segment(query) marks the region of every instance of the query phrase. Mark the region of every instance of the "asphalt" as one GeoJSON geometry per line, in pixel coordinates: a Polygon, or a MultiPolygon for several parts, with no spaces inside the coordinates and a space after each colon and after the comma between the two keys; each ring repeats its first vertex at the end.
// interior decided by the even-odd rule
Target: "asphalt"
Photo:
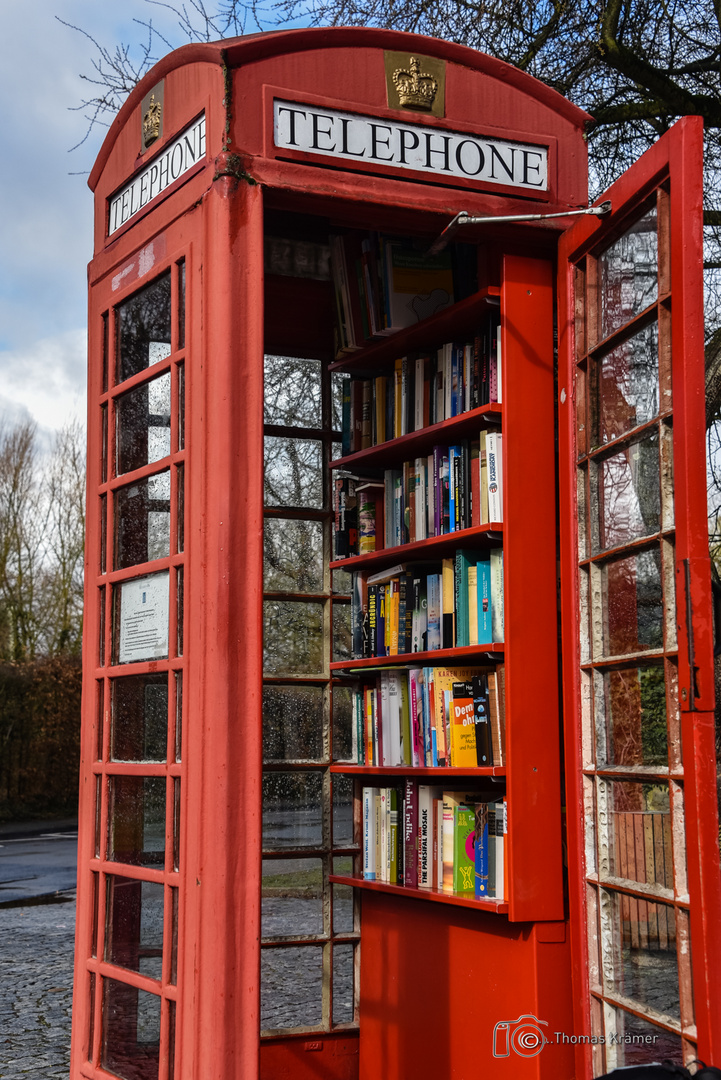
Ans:
{"type": "Polygon", "coordinates": [[[0,825],[0,907],[37,902],[47,897],[66,893],[76,888],[77,860],[77,820],[0,825]]]}

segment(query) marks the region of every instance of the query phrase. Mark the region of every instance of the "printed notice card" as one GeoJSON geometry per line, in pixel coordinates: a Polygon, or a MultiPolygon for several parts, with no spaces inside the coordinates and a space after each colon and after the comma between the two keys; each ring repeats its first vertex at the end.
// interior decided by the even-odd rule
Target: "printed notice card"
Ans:
{"type": "Polygon", "coordinates": [[[169,627],[169,571],[145,577],[121,584],[119,663],[127,663],[168,657],[169,627]]]}

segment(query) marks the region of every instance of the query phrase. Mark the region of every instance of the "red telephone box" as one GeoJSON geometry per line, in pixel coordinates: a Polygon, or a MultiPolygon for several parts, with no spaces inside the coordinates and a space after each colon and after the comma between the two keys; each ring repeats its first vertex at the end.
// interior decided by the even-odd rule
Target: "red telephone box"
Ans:
{"type": "Polygon", "coordinates": [[[466,47],[394,32],[340,28],[281,32],[180,49],[159,62],[128,99],[110,130],[89,182],[95,194],[95,254],[90,266],[88,518],[80,843],[72,1076],[140,1080],[271,1078],[589,1077],[636,1060],[719,1058],[721,926],[710,581],[705,518],[700,120],[685,118],[609,191],[610,213],[573,220],[587,207],[586,115],[533,78],[466,47]],[[433,649],[429,591],[421,647],[401,649],[403,622],[355,656],[353,639],[374,582],[447,580],[433,649]],[[444,797],[493,807],[493,893],[443,887],[444,797]],[[448,720],[454,693],[476,672],[498,736],[483,764],[462,757],[448,720]],[[363,806],[402,788],[408,832],[403,882],[390,854],[373,880],[363,806]],[[356,553],[339,547],[339,477],[352,475],[383,492],[372,511],[386,526],[356,553]],[[416,702],[399,759],[372,697],[395,685],[403,724],[416,670],[440,697],[416,702]],[[483,637],[454,583],[494,566],[496,621],[483,637]],[[418,800],[439,820],[440,854],[417,881],[418,800]],[[435,452],[453,471],[454,515],[436,526],[431,512],[435,452]],[[433,283],[398,314],[403,275],[423,274],[442,247],[433,283]],[[502,466],[502,500],[483,505],[481,452],[502,466]],[[461,211],[474,220],[437,239],[461,211]],[[457,681],[441,703],[443,671],[457,681]]]}

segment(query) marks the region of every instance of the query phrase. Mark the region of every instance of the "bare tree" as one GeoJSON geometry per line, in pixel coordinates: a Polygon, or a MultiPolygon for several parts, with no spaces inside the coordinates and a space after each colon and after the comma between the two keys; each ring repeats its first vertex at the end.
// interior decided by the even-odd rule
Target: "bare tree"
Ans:
{"type": "Polygon", "coordinates": [[[59,432],[48,459],[39,459],[35,426],[27,421],[0,434],[0,658],[22,663],[40,656],[75,655],[79,652],[82,629],[82,561],[84,538],[84,436],[80,425],[70,425],[59,432]]]}

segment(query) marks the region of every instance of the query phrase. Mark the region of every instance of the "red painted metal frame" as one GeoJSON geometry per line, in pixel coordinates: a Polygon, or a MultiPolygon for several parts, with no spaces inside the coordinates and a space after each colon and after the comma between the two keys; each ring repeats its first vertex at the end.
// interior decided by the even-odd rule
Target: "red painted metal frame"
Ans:
{"type": "MultiPolygon", "coordinates": [[[[558,178],[551,198],[538,199],[539,211],[586,204],[584,113],[532,78],[469,48],[391,31],[332,28],[252,36],[220,44],[189,46],[163,59],[133,91],[113,124],[89,180],[96,196],[95,257],[91,267],[88,560],[94,559],[98,533],[100,342],[97,315],[140,286],[140,251],[168,263],[184,252],[188,270],[186,396],[188,449],[171,460],[185,463],[186,670],[184,749],[181,940],[177,995],[177,1070],[178,1080],[249,1080],[258,1075],[308,1075],[293,1038],[258,1053],[259,990],[263,468],[263,203],[270,193],[279,202],[293,198],[351,225],[362,217],[423,212],[418,231],[429,235],[459,210],[506,213],[534,208],[526,192],[513,195],[425,183],[417,177],[378,177],[264,156],[261,87],[294,85],[299,100],[311,92],[345,103],[350,76],[355,110],[387,114],[381,50],[410,50],[444,59],[453,73],[444,125],[472,128],[491,94],[504,109],[489,115],[507,132],[532,130],[558,144],[558,178]],[[206,113],[208,161],[107,240],[106,199],[203,109],[206,113]],[[165,136],[145,155],[137,155],[141,99],[163,77],[165,81],[165,136]],[[239,161],[226,153],[232,150],[259,185],[237,175],[239,161]]],[[[568,1016],[568,945],[563,940],[555,584],[555,501],[553,497],[553,287],[549,261],[508,255],[503,270],[504,467],[514,497],[506,506],[505,541],[508,559],[509,750],[516,776],[509,776],[513,837],[509,860],[519,883],[508,900],[511,920],[449,906],[421,905],[410,921],[430,919],[425,932],[441,931],[432,949],[477,935],[470,951],[480,964],[486,935],[491,955],[515,971],[498,999],[517,1015],[516,976],[535,1004],[555,993],[554,1018],[568,1016]],[[524,920],[548,920],[534,928],[524,920]],[[543,964],[550,945],[555,958],[543,964]]],[[[92,851],[93,751],[91,717],[95,708],[98,626],[96,566],[88,562],[85,658],[82,812],[79,876],[86,878],[92,851]]],[[[375,1065],[368,985],[387,960],[373,945],[384,940],[377,917],[398,912],[403,900],[369,892],[363,899],[370,930],[363,990],[368,1031],[364,1076],[381,1075],[375,1065]]],[[[85,886],[78,893],[78,987],[84,986],[91,898],[85,886]]],[[[352,1077],[358,1061],[342,1048],[353,1036],[321,1036],[336,1048],[331,1075],[352,1077]]],[[[72,1075],[93,1074],[82,1062],[87,995],[80,991],[72,1075]]],[[[513,233],[516,247],[534,235],[542,242],[555,234],[532,226],[513,233]]],[[[550,1065],[541,1060],[520,1064],[529,1076],[551,1076],[550,1065]]],[[[441,1036],[433,1053],[449,1062],[453,1050],[441,1036]]],[[[411,1032],[414,1012],[407,1005],[397,1019],[411,1032]]],[[[450,974],[446,963],[433,959],[428,972],[450,974]]],[[[472,320],[474,299],[455,312],[472,320]]],[[[396,345],[380,343],[373,364],[396,345]]],[[[120,570],[102,579],[119,581],[134,574],[120,570]]],[[[126,384],[128,388],[150,377],[146,371],[126,384]]],[[[152,670],[173,669],[173,660],[159,663],[152,670]]],[[[462,431],[466,418],[442,430],[462,431]]],[[[128,664],[123,674],[148,668],[128,664]]]]}
{"type": "MultiPolygon", "coordinates": [[[[670,186],[670,252],[672,323],[676,561],[690,560],[694,636],[699,687],[696,712],[681,700],[687,858],[690,901],[694,996],[700,1058],[717,1062],[721,1057],[721,892],[716,795],[712,636],[706,498],[702,253],[702,197],[703,131],[700,117],[684,117],[598,200],[611,199],[614,212],[605,220],[583,219],[562,237],[559,247],[559,411],[563,658],[569,870],[575,1021],[576,1033],[590,1032],[584,854],[578,627],[578,577],[575,397],[575,306],[572,266],[630,218],[652,191],[665,182],[670,186]]],[[[679,630],[679,686],[688,685],[688,628],[677,576],[677,619],[679,630]]],[[[591,1076],[590,1047],[577,1049],[577,1076],[591,1076]]]]}

